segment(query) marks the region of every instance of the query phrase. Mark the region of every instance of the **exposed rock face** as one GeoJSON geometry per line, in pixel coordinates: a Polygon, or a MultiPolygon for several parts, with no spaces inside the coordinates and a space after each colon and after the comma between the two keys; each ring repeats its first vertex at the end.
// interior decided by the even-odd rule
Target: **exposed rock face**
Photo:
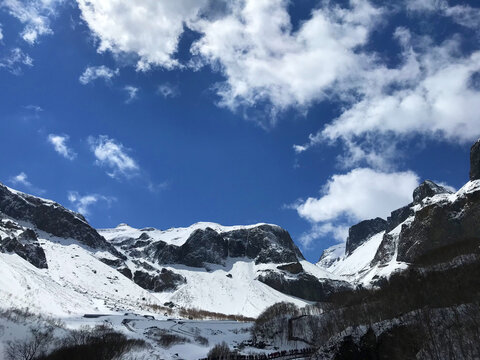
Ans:
{"type": "Polygon", "coordinates": [[[470,154],[470,180],[476,180],[480,179],[480,139],[472,146],[470,154]]]}
{"type": "Polygon", "coordinates": [[[423,256],[433,250],[455,243],[466,241],[476,240],[480,243],[480,190],[475,192],[467,193],[460,197],[455,202],[439,202],[426,206],[415,213],[414,221],[408,225],[403,227],[399,236],[398,253],[398,260],[412,263],[418,260],[423,256]]]}
{"type": "Polygon", "coordinates": [[[382,242],[381,242],[371,263],[372,266],[378,264],[378,263],[383,264],[387,263],[392,260],[395,253],[396,243],[396,239],[393,235],[386,233],[383,237],[382,242]]]}
{"type": "Polygon", "coordinates": [[[9,220],[2,219],[0,215],[0,234],[3,234],[3,239],[0,235],[0,252],[5,253],[15,253],[38,268],[42,269],[44,268],[48,268],[46,257],[44,252],[38,241],[37,234],[31,229],[25,229],[24,227],[9,220]]]}
{"type": "Polygon", "coordinates": [[[15,253],[38,268],[42,269],[44,268],[48,268],[47,262],[44,251],[40,246],[37,239],[23,239],[21,242],[19,238],[9,237],[3,239],[0,238],[0,252],[10,253],[15,253]]]}
{"type": "Polygon", "coordinates": [[[115,249],[86,222],[82,215],[78,214],[66,209],[59,204],[21,193],[10,191],[7,187],[0,184],[0,211],[13,218],[31,223],[37,228],[58,237],[67,238],[72,238],[86,245],[96,249],[107,249],[117,256],[121,256],[115,249]]]}
{"type": "Polygon", "coordinates": [[[399,225],[405,221],[408,217],[413,216],[414,212],[412,208],[413,204],[410,204],[406,206],[396,210],[392,211],[390,216],[387,219],[387,225],[385,230],[387,234],[388,233],[394,229],[399,225]]]}
{"type": "Polygon", "coordinates": [[[278,269],[286,271],[292,274],[298,274],[304,271],[303,267],[302,266],[298,261],[297,263],[293,263],[282,265],[277,266],[278,269]]]}
{"type": "Polygon", "coordinates": [[[284,276],[283,274],[277,272],[266,270],[256,279],[275,289],[285,294],[291,295],[311,301],[325,301],[335,292],[352,288],[348,282],[325,279],[320,280],[314,276],[303,272],[297,275],[293,278],[284,276]]]}
{"type": "Polygon", "coordinates": [[[349,228],[349,235],[346,242],[346,255],[351,254],[357,247],[361,245],[372,236],[380,232],[385,230],[387,225],[387,221],[378,217],[377,218],[363,221],[349,228]]]}
{"type": "Polygon", "coordinates": [[[133,281],[138,285],[147,290],[157,292],[176,290],[179,285],[186,283],[186,279],[182,276],[173,272],[173,271],[164,268],[160,271],[153,275],[149,273],[140,271],[135,271],[133,277],[133,281]]]}
{"type": "Polygon", "coordinates": [[[181,264],[194,267],[203,267],[205,263],[223,264],[228,257],[232,258],[245,257],[252,259],[257,263],[287,263],[296,262],[303,257],[291,238],[288,232],[277,226],[267,225],[260,225],[253,228],[236,230],[220,233],[210,228],[195,230],[182,246],[170,245],[162,241],[151,244],[142,251],[131,251],[130,255],[137,257],[142,257],[146,255],[161,264],[181,264]]]}
{"type": "Polygon", "coordinates": [[[414,203],[416,204],[420,203],[424,199],[439,194],[445,194],[443,193],[451,194],[452,192],[441,186],[436,184],[432,181],[426,180],[421,184],[414,190],[413,195],[414,203]]]}

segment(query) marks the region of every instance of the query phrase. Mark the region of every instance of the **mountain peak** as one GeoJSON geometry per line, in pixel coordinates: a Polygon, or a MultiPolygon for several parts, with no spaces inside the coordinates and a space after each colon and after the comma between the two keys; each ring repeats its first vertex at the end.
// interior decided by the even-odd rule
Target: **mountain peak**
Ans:
{"type": "Polygon", "coordinates": [[[438,194],[451,194],[452,192],[444,187],[437,184],[430,180],[426,180],[418,186],[413,193],[413,197],[414,203],[419,204],[424,198],[431,197],[438,194]]]}

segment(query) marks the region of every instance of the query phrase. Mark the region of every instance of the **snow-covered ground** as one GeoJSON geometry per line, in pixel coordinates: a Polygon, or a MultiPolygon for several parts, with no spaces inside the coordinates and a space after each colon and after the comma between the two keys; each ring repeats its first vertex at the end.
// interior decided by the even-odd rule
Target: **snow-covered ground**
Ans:
{"type": "MultiPolygon", "coordinates": [[[[197,359],[205,357],[212,347],[224,341],[229,345],[232,350],[238,348],[240,344],[250,339],[249,330],[252,324],[247,322],[203,320],[199,321],[170,318],[159,315],[151,315],[134,313],[116,314],[117,315],[85,314],[92,317],[77,316],[61,318],[61,322],[55,328],[54,335],[56,339],[61,339],[68,335],[69,331],[81,329],[87,327],[93,328],[97,325],[108,324],[116,331],[124,334],[129,338],[144,340],[148,346],[133,350],[132,358],[141,359],[159,358],[164,359],[197,359]],[[178,342],[171,345],[166,345],[161,342],[162,335],[178,335],[178,342]]],[[[29,338],[31,328],[43,328],[52,320],[30,316],[26,317],[11,315],[4,317],[0,311],[0,358],[3,358],[5,347],[8,341],[21,341],[29,338]]],[[[262,350],[242,347],[242,353],[255,352],[262,352],[262,350]]],[[[56,348],[53,341],[49,350],[56,348]]]]}
{"type": "Polygon", "coordinates": [[[72,240],[57,238],[37,230],[40,243],[45,253],[48,263],[48,269],[39,269],[17,255],[0,253],[0,303],[2,308],[28,308],[33,312],[58,316],[68,316],[90,312],[111,312],[117,310],[134,310],[145,304],[156,304],[160,305],[160,301],[149,292],[140,287],[114,269],[100,261],[95,255],[95,251],[72,240]]]}
{"type": "MultiPolygon", "coordinates": [[[[152,347],[140,351],[136,355],[140,357],[147,355],[152,357],[159,356],[163,359],[199,359],[205,357],[211,347],[224,341],[233,349],[237,348],[241,343],[250,339],[249,330],[253,323],[245,322],[207,320],[199,321],[165,317],[156,315],[154,319],[138,314],[132,313],[112,316],[103,316],[96,318],[70,318],[64,320],[67,328],[77,329],[84,325],[91,326],[105,322],[110,323],[114,329],[124,333],[128,336],[146,341],[152,347]],[[160,346],[158,340],[161,334],[172,334],[183,338],[183,342],[167,347],[160,346]]],[[[243,351],[259,351],[261,350],[249,348],[243,351]]]]}
{"type": "Polygon", "coordinates": [[[258,275],[257,271],[265,269],[275,269],[276,265],[261,264],[257,265],[250,259],[239,259],[229,258],[226,266],[216,265],[208,265],[209,270],[202,268],[193,268],[180,265],[169,266],[165,267],[185,277],[187,282],[172,292],[160,292],[153,295],[163,302],[172,302],[181,307],[203,309],[209,311],[227,314],[241,314],[245,316],[256,317],[267,307],[281,301],[292,302],[299,306],[304,306],[310,302],[283,294],[255,279],[258,275]]]}

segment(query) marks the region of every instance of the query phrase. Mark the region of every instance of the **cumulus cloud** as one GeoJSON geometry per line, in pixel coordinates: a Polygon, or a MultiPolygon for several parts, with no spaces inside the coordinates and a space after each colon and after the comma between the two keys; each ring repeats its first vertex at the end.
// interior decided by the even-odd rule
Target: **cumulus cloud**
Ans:
{"type": "Polygon", "coordinates": [[[88,66],[79,78],[80,84],[86,85],[91,82],[98,79],[102,79],[107,82],[111,80],[111,79],[119,74],[119,69],[113,70],[103,65],[99,66],[88,66]]]}
{"type": "Polygon", "coordinates": [[[3,68],[15,75],[21,75],[24,67],[33,67],[33,59],[29,55],[25,53],[19,48],[14,48],[6,55],[2,58],[0,58],[0,68],[3,68]]]}
{"type": "Polygon", "coordinates": [[[196,19],[201,8],[207,4],[207,0],[183,0],[167,1],[149,0],[141,1],[119,0],[76,0],[82,13],[82,17],[99,42],[98,52],[110,51],[115,54],[126,53],[133,53],[138,56],[137,70],[147,70],[153,65],[170,69],[180,65],[175,55],[180,37],[184,30],[184,24],[196,19]]]}
{"type": "Polygon", "coordinates": [[[95,194],[80,195],[77,191],[70,191],[68,194],[68,199],[73,206],[74,206],[75,210],[83,215],[88,216],[90,213],[90,207],[101,201],[106,202],[109,206],[113,201],[117,200],[113,197],[108,197],[103,195],[95,194]]]}
{"type": "Polygon", "coordinates": [[[305,144],[296,146],[295,149],[304,151],[318,144],[334,142],[341,139],[347,150],[343,162],[351,166],[358,165],[362,160],[377,168],[386,168],[391,158],[396,156],[395,143],[415,135],[457,143],[467,143],[480,137],[480,120],[475,110],[480,101],[480,87],[473,81],[480,71],[480,51],[475,51],[468,55],[459,55],[459,43],[454,40],[447,41],[438,46],[422,46],[420,39],[420,45],[415,47],[409,30],[399,28],[394,35],[404,48],[404,62],[401,67],[393,69],[379,67],[364,74],[365,84],[362,90],[363,96],[344,110],[341,115],[314,135],[310,135],[309,141],[305,144]]]}
{"type": "Polygon", "coordinates": [[[69,135],[63,135],[49,134],[48,137],[48,142],[52,145],[53,145],[55,151],[67,159],[71,160],[75,159],[77,155],[72,149],[68,147],[67,143],[69,139],[69,135]]]}
{"type": "Polygon", "coordinates": [[[221,99],[220,104],[229,108],[234,109],[241,105],[251,106],[263,101],[269,101],[277,111],[291,106],[304,107],[312,103],[326,98],[328,92],[337,81],[346,80],[353,74],[358,74],[369,66],[370,58],[357,50],[367,42],[370,31],[381,14],[381,10],[373,7],[368,1],[352,0],[350,9],[327,5],[312,12],[310,19],[303,22],[298,30],[293,31],[288,9],[288,2],[283,0],[246,0],[232,4],[230,14],[212,21],[201,19],[193,27],[204,35],[191,47],[198,65],[211,65],[213,69],[219,69],[226,78],[225,82],[217,85],[217,92],[221,99]]]}
{"type": "Polygon", "coordinates": [[[34,193],[41,194],[45,193],[45,190],[42,189],[35,186],[28,180],[28,175],[24,172],[20,172],[19,174],[10,178],[9,181],[12,185],[17,186],[21,186],[34,193]]]}
{"type": "Polygon", "coordinates": [[[64,2],[64,0],[4,0],[0,2],[0,7],[8,11],[8,13],[20,21],[25,26],[21,34],[22,38],[29,44],[33,44],[37,41],[39,36],[52,34],[53,32],[50,26],[50,18],[55,16],[58,6],[64,2]]]}
{"type": "Polygon", "coordinates": [[[2,41],[3,37],[3,33],[1,23],[0,25],[0,41],[2,41]]]}
{"type": "Polygon", "coordinates": [[[413,190],[419,185],[419,177],[411,171],[387,173],[368,168],[357,168],[345,174],[333,175],[323,187],[319,197],[311,197],[293,205],[300,216],[313,224],[311,232],[303,235],[301,241],[306,244],[321,236],[331,233],[336,240],[345,239],[347,224],[351,225],[356,222],[367,219],[378,217],[386,218],[393,210],[411,202],[413,190]]]}
{"type": "Polygon", "coordinates": [[[177,85],[173,85],[173,84],[167,82],[162,84],[158,86],[157,93],[165,98],[172,98],[176,97],[180,95],[180,91],[177,85]]]}
{"type": "Polygon", "coordinates": [[[127,86],[125,86],[124,89],[127,93],[127,98],[125,102],[128,104],[135,100],[138,96],[139,88],[129,85],[127,86]]]}
{"type": "Polygon", "coordinates": [[[90,148],[96,158],[96,164],[107,169],[107,174],[113,178],[118,178],[122,176],[127,177],[131,177],[137,175],[140,169],[136,161],[128,155],[128,150],[119,142],[104,135],[96,137],[89,136],[88,141],[90,148]]]}

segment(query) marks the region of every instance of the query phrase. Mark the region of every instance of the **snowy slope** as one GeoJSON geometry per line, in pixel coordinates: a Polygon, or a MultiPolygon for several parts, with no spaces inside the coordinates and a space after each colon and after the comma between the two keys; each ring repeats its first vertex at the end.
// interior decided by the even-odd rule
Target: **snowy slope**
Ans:
{"type": "Polygon", "coordinates": [[[175,291],[158,293],[154,295],[163,302],[171,301],[178,306],[188,308],[197,308],[227,314],[242,314],[246,316],[255,317],[267,307],[281,301],[292,302],[299,306],[307,305],[307,301],[283,294],[264,284],[256,279],[258,270],[268,268],[274,268],[274,266],[263,265],[255,265],[251,259],[230,259],[228,266],[210,265],[209,270],[195,268],[190,268],[183,266],[172,266],[166,267],[185,277],[188,281],[175,291]]]}
{"type": "Polygon", "coordinates": [[[155,297],[95,257],[95,252],[78,244],[73,240],[55,238],[38,231],[41,245],[45,252],[48,263],[48,269],[39,269],[15,254],[0,254],[0,304],[5,307],[29,308],[31,311],[61,316],[69,316],[73,314],[78,314],[103,312],[111,312],[115,310],[134,310],[147,303],[153,303],[160,304],[155,297]]]}
{"type": "MultiPolygon", "coordinates": [[[[406,268],[407,264],[396,261],[396,255],[392,260],[386,264],[381,264],[371,265],[372,261],[383,238],[385,231],[374,235],[353,251],[348,257],[344,253],[336,258],[335,261],[331,261],[330,266],[324,267],[324,261],[319,261],[317,265],[347,281],[354,283],[360,283],[364,285],[369,285],[372,281],[381,277],[387,277],[395,271],[406,268]]],[[[395,234],[398,235],[401,224],[397,228],[390,232],[391,235],[395,234]]],[[[337,245],[335,250],[340,247],[337,245]]]]}

